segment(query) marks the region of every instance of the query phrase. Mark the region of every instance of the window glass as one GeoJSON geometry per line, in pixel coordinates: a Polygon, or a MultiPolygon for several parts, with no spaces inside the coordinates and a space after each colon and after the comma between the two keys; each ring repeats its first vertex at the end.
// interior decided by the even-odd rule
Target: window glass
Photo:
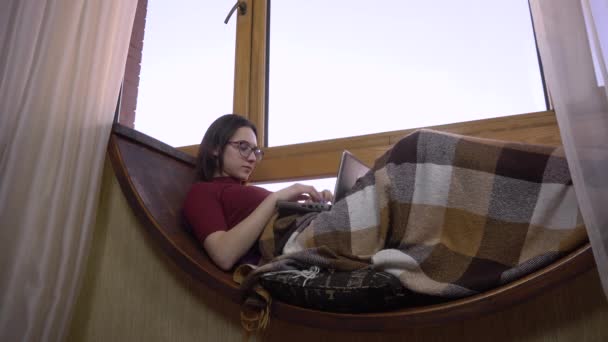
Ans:
{"type": "Polygon", "coordinates": [[[270,22],[269,93],[268,143],[273,146],[465,121],[546,110],[544,94],[527,0],[463,1],[441,0],[425,1],[403,0],[364,1],[360,0],[340,1],[309,0],[305,1],[272,1],[270,22]]]}
{"type": "Polygon", "coordinates": [[[190,0],[158,1],[150,0],[148,4],[135,123],[136,129],[173,146],[181,146],[199,144],[206,129],[214,119],[224,114],[232,112],[233,95],[236,16],[227,25],[223,22],[232,4],[224,1],[200,1],[190,0]]]}

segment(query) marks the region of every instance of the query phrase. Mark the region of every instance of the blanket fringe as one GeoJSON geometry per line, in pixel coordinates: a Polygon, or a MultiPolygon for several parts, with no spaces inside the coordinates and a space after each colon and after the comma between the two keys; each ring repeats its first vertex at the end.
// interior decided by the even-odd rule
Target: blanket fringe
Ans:
{"type": "Polygon", "coordinates": [[[320,267],[316,266],[313,266],[306,270],[289,270],[269,272],[265,274],[268,276],[270,275],[283,274],[294,274],[291,278],[296,279],[301,277],[305,279],[304,280],[301,286],[305,286],[308,280],[315,279],[318,275],[320,271],[320,267]]]}
{"type": "Polygon", "coordinates": [[[269,323],[270,317],[270,308],[272,300],[269,294],[264,290],[262,294],[258,289],[255,293],[265,298],[262,300],[246,300],[243,304],[240,316],[241,320],[241,324],[247,333],[255,333],[265,330],[269,323]]]}
{"type": "MultiPolygon", "coordinates": [[[[269,293],[260,285],[258,284],[253,287],[253,293],[245,299],[241,306],[241,311],[240,315],[241,323],[245,333],[244,337],[246,341],[252,333],[257,333],[263,331],[268,326],[270,318],[270,308],[272,299],[269,293]]],[[[237,283],[242,285],[245,278],[258,267],[247,264],[245,264],[238,267],[233,274],[233,280],[237,283]]]]}

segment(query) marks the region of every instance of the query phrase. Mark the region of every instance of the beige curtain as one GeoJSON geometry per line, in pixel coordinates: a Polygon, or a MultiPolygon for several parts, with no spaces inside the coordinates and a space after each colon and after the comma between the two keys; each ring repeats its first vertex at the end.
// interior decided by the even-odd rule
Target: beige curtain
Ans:
{"type": "Polygon", "coordinates": [[[137,0],[1,0],[0,6],[0,271],[0,341],[55,341],[62,340],[83,272],[94,221],[104,156],[121,82],[137,0]]]}
{"type": "Polygon", "coordinates": [[[608,55],[608,0],[531,0],[532,13],[547,84],[554,106],[562,138],[572,175],[578,201],[585,222],[605,294],[608,295],[608,123],[608,101],[606,89],[607,76],[606,71],[608,55]]]}

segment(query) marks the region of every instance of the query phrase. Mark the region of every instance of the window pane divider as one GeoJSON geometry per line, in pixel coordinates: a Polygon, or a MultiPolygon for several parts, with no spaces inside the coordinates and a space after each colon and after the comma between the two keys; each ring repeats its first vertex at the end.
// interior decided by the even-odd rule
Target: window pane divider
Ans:
{"type": "MultiPolygon", "coordinates": [[[[345,149],[349,150],[369,166],[381,155],[404,136],[417,129],[408,129],[344,138],[289,145],[264,148],[265,154],[264,159],[258,166],[253,176],[253,181],[258,182],[288,181],[306,179],[315,179],[329,177],[335,177],[341,152],[345,149]]],[[[459,134],[468,135],[477,137],[554,146],[561,145],[561,139],[554,111],[538,112],[427,127],[429,128],[459,134]]],[[[198,144],[179,148],[183,151],[195,156],[198,150],[198,144]]]]}

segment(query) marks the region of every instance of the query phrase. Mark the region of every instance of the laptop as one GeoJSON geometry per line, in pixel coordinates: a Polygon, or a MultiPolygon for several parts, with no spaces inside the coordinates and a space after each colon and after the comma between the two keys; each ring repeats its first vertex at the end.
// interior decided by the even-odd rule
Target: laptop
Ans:
{"type": "MultiPolygon", "coordinates": [[[[340,164],[337,175],[336,183],[334,191],[334,203],[345,197],[349,190],[353,187],[357,180],[371,169],[358,159],[351,153],[346,150],[342,154],[340,164]]],[[[328,203],[312,202],[278,201],[277,204],[277,208],[299,212],[316,212],[325,211],[331,209],[332,204],[328,203]]]]}

